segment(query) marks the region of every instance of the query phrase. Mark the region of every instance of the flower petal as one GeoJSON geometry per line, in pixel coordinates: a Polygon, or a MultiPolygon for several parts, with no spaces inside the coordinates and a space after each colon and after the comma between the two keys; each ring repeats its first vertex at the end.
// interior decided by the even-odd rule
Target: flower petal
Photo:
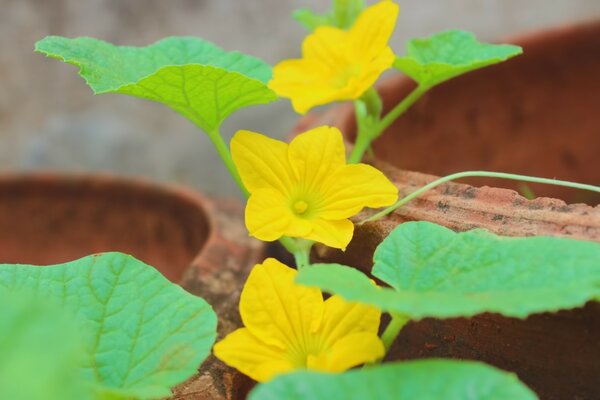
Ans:
{"type": "Polygon", "coordinates": [[[288,200],[277,190],[267,188],[255,190],[251,195],[247,203],[245,211],[245,222],[250,235],[264,241],[273,241],[278,239],[285,235],[290,229],[294,217],[288,205],[288,200]]]}
{"type": "Polygon", "coordinates": [[[256,265],[251,272],[241,294],[240,311],[243,322],[253,335],[270,345],[283,349],[289,349],[298,348],[299,344],[304,343],[306,334],[310,333],[310,328],[319,324],[322,318],[323,306],[322,294],[319,289],[296,285],[294,279],[297,271],[284,265],[275,259],[269,258],[262,264],[256,265]]]}
{"type": "Polygon", "coordinates": [[[381,316],[381,311],[372,306],[354,302],[348,302],[338,296],[333,295],[324,302],[324,311],[322,323],[317,332],[321,339],[321,344],[329,348],[337,342],[350,333],[365,332],[377,335],[379,328],[381,316]]]}
{"type": "Polygon", "coordinates": [[[231,151],[233,161],[248,191],[252,193],[258,189],[265,188],[272,188],[277,190],[281,193],[286,193],[289,188],[293,186],[294,182],[292,171],[287,158],[288,145],[283,142],[269,138],[261,134],[242,130],[236,133],[231,141],[231,151]]]}
{"type": "Polygon", "coordinates": [[[350,37],[349,33],[341,29],[329,26],[320,26],[313,33],[307,36],[303,42],[302,49],[303,58],[308,59],[313,59],[328,66],[332,70],[337,70],[341,67],[348,64],[350,37]]]}
{"type": "Polygon", "coordinates": [[[374,361],[384,356],[385,352],[383,344],[376,334],[367,332],[357,332],[346,335],[335,343],[327,352],[314,356],[309,356],[307,362],[307,368],[312,369],[334,372],[341,372],[358,365],[374,361]]]}
{"type": "Polygon", "coordinates": [[[323,182],[327,181],[329,176],[346,165],[345,150],[341,132],[337,128],[325,126],[322,126],[303,133],[294,138],[290,144],[288,152],[289,162],[299,182],[302,182],[302,186],[306,193],[318,193],[323,182]]]}
{"type": "Polygon", "coordinates": [[[389,47],[387,47],[378,55],[363,66],[361,74],[358,78],[352,78],[348,83],[348,98],[355,99],[361,96],[366,91],[373,86],[383,72],[391,67],[395,59],[395,55],[389,47]]]}
{"type": "Polygon", "coordinates": [[[388,47],[388,42],[394,30],[399,11],[399,6],[391,1],[387,0],[383,0],[365,9],[359,16],[349,32],[351,39],[354,57],[368,62],[382,52],[388,47]]]}
{"type": "Polygon", "coordinates": [[[320,214],[322,218],[334,220],[351,217],[356,214],[364,207],[376,208],[390,205],[397,200],[398,188],[390,182],[384,174],[372,166],[364,164],[354,164],[346,166],[330,176],[325,186],[323,208],[320,214]]]}
{"type": "Polygon", "coordinates": [[[337,248],[344,250],[352,238],[354,229],[353,223],[349,219],[334,220],[316,219],[311,221],[312,225],[312,232],[304,237],[304,238],[322,243],[330,247],[337,248]]]}
{"type": "Polygon", "coordinates": [[[304,114],[312,108],[318,105],[326,104],[339,99],[342,94],[340,89],[334,88],[330,83],[332,73],[326,65],[316,60],[299,59],[281,61],[273,69],[273,78],[269,83],[269,87],[282,97],[290,98],[293,106],[294,110],[300,114],[304,114]]]}
{"type": "Polygon", "coordinates": [[[257,381],[262,382],[270,379],[278,374],[288,372],[294,369],[293,365],[287,360],[285,352],[278,348],[266,344],[252,334],[245,328],[241,328],[229,334],[222,340],[214,345],[213,350],[214,355],[226,364],[237,369],[244,374],[257,381]]]}

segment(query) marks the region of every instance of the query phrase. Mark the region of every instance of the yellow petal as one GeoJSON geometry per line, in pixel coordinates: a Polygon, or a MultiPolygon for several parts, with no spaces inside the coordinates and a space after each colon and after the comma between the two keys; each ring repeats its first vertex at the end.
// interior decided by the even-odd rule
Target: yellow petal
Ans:
{"type": "Polygon", "coordinates": [[[353,44],[352,49],[355,58],[366,60],[371,60],[388,47],[388,42],[394,30],[399,11],[399,6],[391,1],[384,0],[365,9],[359,16],[349,32],[353,44]]]}
{"type": "Polygon", "coordinates": [[[303,237],[304,238],[325,244],[330,247],[337,248],[345,250],[353,235],[354,226],[352,222],[346,219],[336,220],[315,219],[311,221],[312,227],[311,233],[303,237]]]}
{"type": "Polygon", "coordinates": [[[360,77],[350,79],[347,87],[349,99],[355,99],[360,97],[367,90],[373,86],[383,72],[391,67],[395,59],[395,55],[389,47],[387,47],[378,55],[362,66],[360,77]]]}
{"type": "Polygon", "coordinates": [[[262,264],[256,265],[251,272],[241,294],[240,311],[243,322],[253,335],[260,338],[263,342],[281,349],[297,348],[300,344],[305,342],[305,336],[313,326],[318,326],[322,318],[323,306],[323,300],[320,290],[295,284],[294,279],[297,271],[284,265],[275,259],[269,258],[262,264]]]}
{"type": "Polygon", "coordinates": [[[290,98],[292,106],[297,113],[303,115],[305,114],[314,107],[331,103],[337,101],[354,99],[356,97],[351,97],[347,88],[336,88],[324,83],[319,85],[307,86],[298,85],[296,89],[288,96],[281,96],[290,98]]]}
{"type": "MultiPolygon", "coordinates": [[[[314,193],[320,191],[320,186],[333,174],[338,170],[345,167],[345,150],[341,133],[338,128],[322,126],[302,133],[295,138],[290,143],[288,152],[289,162],[296,175],[298,181],[302,183],[302,186],[307,193],[314,193]]],[[[322,199],[313,199],[319,201],[322,199]]]]}
{"type": "Polygon", "coordinates": [[[348,64],[348,52],[350,40],[349,33],[343,30],[329,26],[320,26],[313,33],[307,36],[303,42],[302,49],[303,58],[308,59],[313,59],[326,65],[333,70],[339,69],[340,67],[348,64]]]}
{"type": "Polygon", "coordinates": [[[351,333],[364,332],[377,335],[379,328],[381,316],[381,311],[374,307],[354,302],[348,302],[338,296],[332,296],[324,302],[324,311],[322,323],[316,333],[321,339],[321,344],[328,348],[331,347],[345,336],[351,333]]]}
{"type": "Polygon", "coordinates": [[[390,182],[385,175],[375,168],[365,164],[355,164],[346,166],[330,176],[323,189],[324,201],[323,208],[320,214],[322,218],[335,220],[350,217],[356,214],[364,207],[376,208],[390,205],[396,201],[398,192],[397,187],[390,182]]]}
{"type": "Polygon", "coordinates": [[[233,161],[248,191],[252,193],[258,189],[265,188],[272,188],[277,190],[281,193],[286,193],[288,189],[294,185],[293,175],[287,157],[288,145],[283,142],[269,138],[261,134],[242,130],[236,133],[231,141],[231,150],[233,161]]]}
{"type": "Polygon", "coordinates": [[[287,359],[285,352],[275,347],[266,344],[251,334],[249,330],[245,328],[241,328],[228,335],[221,341],[215,344],[213,348],[213,352],[215,356],[226,364],[237,369],[244,374],[257,381],[262,382],[270,379],[278,374],[288,372],[294,369],[292,365],[287,359]]]}
{"type": "Polygon", "coordinates": [[[264,241],[273,241],[278,239],[285,235],[290,230],[290,226],[294,217],[288,205],[288,201],[280,191],[274,189],[266,188],[255,190],[251,195],[246,206],[245,213],[245,222],[250,235],[264,241]]]}
{"type": "Polygon", "coordinates": [[[334,372],[341,372],[358,365],[374,361],[384,356],[385,352],[383,344],[377,335],[373,333],[363,332],[359,332],[346,335],[335,343],[331,348],[315,357],[309,357],[307,361],[307,368],[312,369],[334,372]]]}
{"type": "Polygon", "coordinates": [[[318,105],[326,104],[339,99],[341,95],[340,89],[332,87],[330,83],[332,73],[326,65],[315,60],[295,59],[282,61],[273,68],[273,78],[269,83],[269,87],[282,97],[290,98],[295,111],[301,114],[305,114],[309,110],[318,105]]]}

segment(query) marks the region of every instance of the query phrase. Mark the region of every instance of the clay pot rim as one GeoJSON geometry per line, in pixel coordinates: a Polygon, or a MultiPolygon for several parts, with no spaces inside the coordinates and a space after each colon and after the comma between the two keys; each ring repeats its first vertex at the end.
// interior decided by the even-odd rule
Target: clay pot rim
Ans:
{"type": "Polygon", "coordinates": [[[214,214],[217,210],[213,201],[193,188],[177,183],[167,183],[159,182],[143,176],[118,175],[110,172],[74,172],[55,170],[42,170],[38,171],[0,171],[0,185],[18,182],[36,184],[54,184],[59,187],[65,185],[76,185],[84,187],[118,188],[126,187],[140,193],[148,192],[167,197],[176,198],[178,202],[186,203],[194,208],[199,210],[206,223],[208,233],[205,240],[189,262],[186,271],[193,267],[201,265],[204,257],[219,240],[220,236],[216,230],[218,225],[214,214]]]}

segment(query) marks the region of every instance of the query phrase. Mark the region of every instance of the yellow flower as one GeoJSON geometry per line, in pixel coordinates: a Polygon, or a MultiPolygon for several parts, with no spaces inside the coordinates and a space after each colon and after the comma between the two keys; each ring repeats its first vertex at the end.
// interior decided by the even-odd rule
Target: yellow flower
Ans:
{"type": "Polygon", "coordinates": [[[289,144],[250,131],[238,131],[231,141],[232,157],[244,184],[250,194],[245,213],[246,225],[251,235],[263,241],[274,241],[284,236],[299,237],[320,242],[335,248],[345,248],[352,238],[354,226],[348,218],[356,214],[364,207],[382,207],[392,204],[397,198],[397,189],[377,168],[364,164],[346,164],[344,147],[340,130],[330,127],[319,127],[299,135],[289,144]]]}
{"type": "Polygon", "coordinates": [[[309,369],[323,371],[340,372],[361,364],[374,361],[384,355],[384,346],[377,335],[380,321],[380,311],[371,306],[346,302],[336,295],[324,301],[320,289],[293,284],[297,271],[271,258],[253,268],[241,294],[240,312],[245,327],[234,331],[214,346],[213,352],[219,359],[257,381],[261,382],[271,379],[276,375],[298,369],[309,369]]]}
{"type": "Polygon", "coordinates": [[[390,1],[384,0],[366,9],[361,13],[352,27],[347,31],[329,26],[319,27],[303,41],[302,59],[285,60],[275,66],[273,71],[274,77],[268,86],[280,96],[290,98],[294,109],[299,113],[304,114],[312,107],[336,101],[357,99],[376,82],[381,73],[392,66],[395,57],[393,52],[387,43],[394,29],[399,10],[398,6],[390,1]]]}

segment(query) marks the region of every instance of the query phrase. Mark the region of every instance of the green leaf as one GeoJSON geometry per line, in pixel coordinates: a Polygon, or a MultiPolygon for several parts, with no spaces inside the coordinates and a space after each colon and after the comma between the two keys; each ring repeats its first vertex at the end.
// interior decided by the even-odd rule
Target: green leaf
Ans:
{"type": "Polygon", "coordinates": [[[427,38],[410,40],[407,44],[407,55],[396,59],[394,67],[405,73],[424,87],[432,87],[442,82],[471,71],[505,61],[522,53],[522,48],[518,46],[505,44],[497,45],[478,42],[472,33],[456,30],[450,30],[435,34],[427,38]]]}
{"type": "Polygon", "coordinates": [[[346,30],[350,28],[365,7],[365,0],[334,0],[332,8],[329,12],[323,14],[319,14],[307,9],[301,9],[297,10],[292,14],[293,18],[311,32],[321,26],[331,26],[346,30]]]}
{"type": "Polygon", "coordinates": [[[374,305],[385,311],[401,314],[412,319],[462,317],[466,317],[486,312],[500,313],[506,316],[523,318],[533,313],[550,312],[582,306],[588,301],[600,298],[600,244],[569,239],[550,237],[506,238],[481,230],[457,233],[429,222],[409,222],[400,225],[380,244],[375,253],[372,274],[392,287],[380,288],[373,285],[367,276],[350,267],[324,264],[302,269],[298,274],[297,282],[319,288],[351,300],[374,305]]]}
{"type": "Polygon", "coordinates": [[[324,14],[318,14],[309,9],[304,8],[296,10],[291,14],[293,18],[310,32],[321,26],[327,26],[332,25],[332,19],[330,13],[324,14]]]}
{"type": "Polygon", "coordinates": [[[265,384],[258,386],[249,396],[249,400],[330,400],[334,399],[357,400],[375,399],[380,400],[462,400],[466,399],[489,400],[505,399],[518,400],[532,400],[537,398],[533,392],[517,379],[515,375],[478,362],[474,362],[431,359],[390,364],[359,370],[354,370],[341,374],[335,374],[311,372],[300,372],[281,376],[265,384]]]}
{"type": "Polygon", "coordinates": [[[85,400],[90,398],[90,393],[81,382],[79,365],[80,361],[81,341],[73,318],[56,304],[38,301],[23,293],[0,293],[0,303],[2,310],[0,314],[0,399],[21,400],[85,400]]]}
{"type": "Polygon", "coordinates": [[[241,108],[261,104],[267,104],[277,99],[277,95],[266,86],[272,75],[271,67],[260,60],[237,52],[227,52],[207,41],[190,37],[170,37],[143,48],[112,45],[103,41],[85,37],[73,39],[50,36],[36,43],[35,51],[80,67],[80,74],[96,94],[107,93],[122,93],[163,103],[188,118],[205,131],[212,132],[232,113],[241,108]]]}
{"type": "Polygon", "coordinates": [[[208,355],[215,340],[217,319],[211,308],[205,301],[186,292],[180,287],[171,283],[157,271],[132,257],[118,253],[106,253],[87,257],[64,264],[46,267],[15,265],[0,265],[0,288],[11,290],[33,289],[40,298],[56,299],[76,314],[80,332],[84,335],[85,357],[82,373],[87,380],[98,385],[98,396],[105,398],[159,398],[170,394],[170,388],[194,374],[201,363],[208,355]]]}

